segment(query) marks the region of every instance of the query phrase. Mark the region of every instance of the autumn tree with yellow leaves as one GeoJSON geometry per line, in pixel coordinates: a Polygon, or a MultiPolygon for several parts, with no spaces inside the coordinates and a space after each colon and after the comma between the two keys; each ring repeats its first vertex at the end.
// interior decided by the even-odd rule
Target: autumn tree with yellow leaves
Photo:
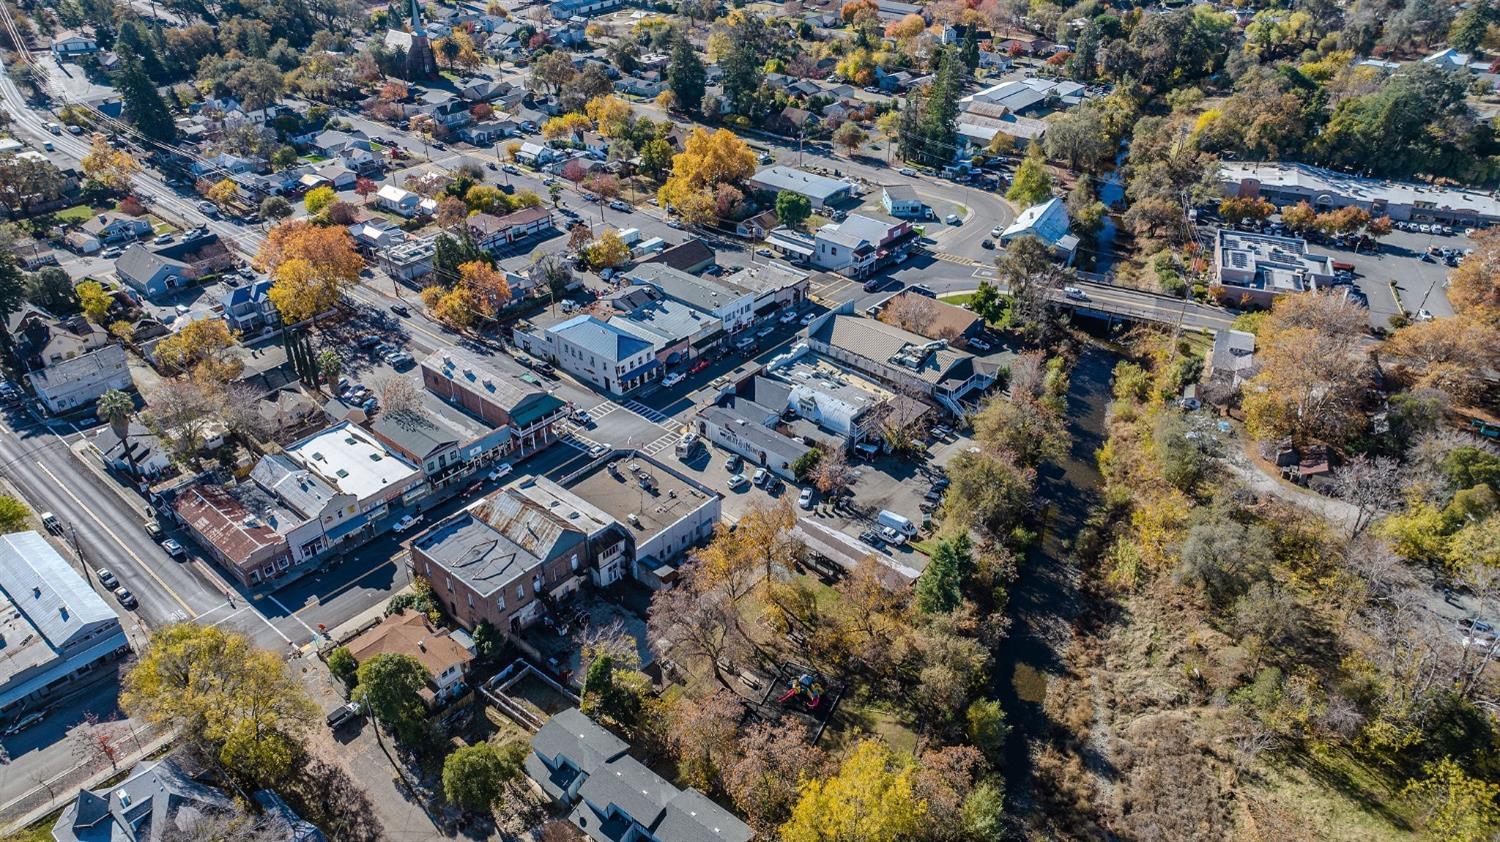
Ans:
{"type": "Polygon", "coordinates": [[[912,758],[894,752],[877,740],[868,739],[860,742],[831,778],[807,782],[788,822],[782,826],[780,838],[785,842],[838,842],[857,839],[863,842],[899,842],[923,837],[923,826],[928,810],[926,802],[918,797],[915,785],[916,768],[912,758]]]}
{"type": "Polygon", "coordinates": [[[1279,298],[1258,332],[1257,375],[1244,385],[1244,404],[1249,432],[1258,439],[1267,440],[1290,436],[1300,440],[1313,439],[1337,443],[1356,433],[1364,418],[1357,405],[1364,390],[1366,312],[1340,294],[1306,293],[1279,298]]]}
{"type": "Polygon", "coordinates": [[[1494,324],[1500,324],[1500,229],[1489,228],[1470,235],[1475,242],[1473,250],[1450,275],[1447,293],[1457,311],[1494,324]]]}
{"type": "Polygon", "coordinates": [[[282,223],[272,230],[253,261],[257,268],[270,274],[274,281],[269,296],[286,324],[294,324],[314,317],[334,307],[346,289],[356,283],[365,265],[346,230],[335,226],[319,226],[304,220],[293,220],[282,223]]]}
{"type": "Polygon", "coordinates": [[[700,223],[712,220],[688,217],[689,211],[696,216],[704,216],[707,208],[713,206],[713,190],[720,184],[736,184],[744,181],[754,173],[757,163],[756,156],[745,141],[726,129],[719,129],[712,133],[702,128],[695,128],[688,137],[681,152],[672,159],[672,174],[658,192],[658,200],[664,206],[673,206],[691,222],[700,223]]]}
{"type": "Polygon", "coordinates": [[[87,179],[107,189],[115,191],[129,191],[131,179],[142,169],[140,163],[127,152],[111,147],[107,137],[100,133],[94,133],[92,138],[89,152],[84,156],[81,162],[82,169],[87,179]]]}
{"type": "Polygon", "coordinates": [[[162,339],[155,347],[156,360],[166,369],[181,372],[189,372],[208,380],[224,382],[237,375],[242,364],[227,355],[228,350],[233,348],[238,339],[238,334],[230,330],[221,318],[203,318],[190,321],[174,333],[162,339]]]}
{"type": "Polygon", "coordinates": [[[603,95],[588,101],[585,106],[585,113],[602,136],[609,138],[622,136],[630,127],[633,116],[633,109],[629,103],[613,95],[603,95]]]}

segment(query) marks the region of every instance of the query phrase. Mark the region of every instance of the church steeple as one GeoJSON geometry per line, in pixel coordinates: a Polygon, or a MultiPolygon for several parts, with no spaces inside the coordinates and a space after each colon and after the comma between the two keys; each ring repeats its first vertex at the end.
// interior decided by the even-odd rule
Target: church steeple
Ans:
{"type": "Polygon", "coordinates": [[[434,53],[422,23],[421,16],[420,0],[411,0],[411,19],[412,35],[407,57],[408,80],[422,80],[435,78],[438,74],[434,53]]]}
{"type": "Polygon", "coordinates": [[[422,23],[421,14],[420,0],[411,0],[411,25],[413,35],[425,37],[426,34],[422,23]]]}

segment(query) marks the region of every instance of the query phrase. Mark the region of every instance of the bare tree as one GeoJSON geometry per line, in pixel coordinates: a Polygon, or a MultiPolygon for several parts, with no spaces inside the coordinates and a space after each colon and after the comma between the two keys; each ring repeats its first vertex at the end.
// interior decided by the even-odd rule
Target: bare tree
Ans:
{"type": "Polygon", "coordinates": [[[1353,505],[1357,512],[1351,528],[1351,537],[1357,537],[1368,527],[1378,513],[1395,507],[1401,502],[1402,472],[1399,463],[1387,457],[1369,457],[1361,455],[1333,471],[1335,497],[1353,505]]]}
{"type": "Polygon", "coordinates": [[[659,655],[675,658],[700,658],[707,662],[716,680],[725,688],[733,691],[734,687],[725,675],[722,665],[744,649],[745,642],[737,630],[736,606],[718,590],[701,591],[693,586],[694,566],[698,562],[691,562],[679,571],[684,581],[676,587],[656,592],[652,598],[648,619],[648,628],[653,647],[659,655]]]}
{"type": "Polygon", "coordinates": [[[402,413],[420,415],[422,406],[422,394],[411,379],[397,375],[391,375],[384,378],[377,384],[382,406],[387,414],[402,413]]]}
{"type": "Polygon", "coordinates": [[[83,764],[91,766],[98,761],[108,761],[113,772],[118,772],[120,759],[123,753],[122,745],[123,741],[117,722],[113,720],[102,720],[97,714],[90,712],[85,714],[85,724],[74,731],[72,739],[73,755],[83,764]]]}
{"type": "Polygon", "coordinates": [[[930,336],[938,312],[936,302],[929,298],[908,292],[896,296],[889,301],[882,310],[879,317],[881,321],[924,336],[930,336]]]}
{"type": "Polygon", "coordinates": [[[1037,350],[1020,353],[1011,363],[1009,373],[1009,391],[1012,396],[1024,396],[1034,399],[1042,395],[1045,383],[1046,368],[1044,355],[1037,350]]]}
{"type": "Polygon", "coordinates": [[[817,465],[811,472],[810,478],[818,491],[828,498],[838,498],[847,490],[854,478],[854,471],[849,465],[843,449],[835,448],[823,454],[817,465]]]}

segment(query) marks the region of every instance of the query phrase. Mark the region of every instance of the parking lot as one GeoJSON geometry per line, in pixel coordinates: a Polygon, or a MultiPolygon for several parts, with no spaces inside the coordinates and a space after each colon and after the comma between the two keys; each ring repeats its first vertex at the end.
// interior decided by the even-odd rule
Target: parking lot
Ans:
{"type": "Polygon", "coordinates": [[[1473,247],[1473,241],[1461,232],[1450,236],[1394,231],[1382,238],[1376,252],[1356,252],[1327,245],[1318,247],[1337,261],[1355,265],[1355,285],[1369,297],[1372,326],[1388,326],[1389,316],[1403,312],[1411,315],[1424,308],[1438,318],[1451,317],[1454,312],[1446,294],[1447,275],[1453,270],[1440,259],[1425,261],[1421,257],[1433,247],[1463,250],[1473,247]]]}

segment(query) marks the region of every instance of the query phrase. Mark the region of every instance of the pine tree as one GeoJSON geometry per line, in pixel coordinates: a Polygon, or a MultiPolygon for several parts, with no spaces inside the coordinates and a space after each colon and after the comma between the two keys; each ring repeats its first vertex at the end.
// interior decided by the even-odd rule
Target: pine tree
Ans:
{"type": "Polygon", "coordinates": [[[143,23],[136,19],[129,19],[122,24],[117,39],[117,48],[125,48],[140,58],[142,65],[154,83],[163,84],[170,79],[160,56],[162,52],[157,46],[152,36],[143,23]]]}
{"type": "Polygon", "coordinates": [[[679,33],[674,39],[668,69],[668,78],[669,86],[679,107],[685,111],[699,108],[705,92],[705,71],[702,63],[688,39],[679,33]]]}
{"type": "Polygon", "coordinates": [[[127,47],[119,51],[122,68],[115,85],[121,94],[125,118],[149,137],[161,141],[175,140],[176,129],[172,116],[166,103],[158,91],[138,56],[127,47]]]}
{"type": "Polygon", "coordinates": [[[966,27],[961,49],[962,62],[971,74],[979,67],[979,49],[977,31],[977,27],[969,23],[966,27]]]}
{"type": "Polygon", "coordinates": [[[909,95],[902,104],[899,117],[897,143],[898,141],[898,154],[904,161],[918,161],[921,142],[918,119],[918,115],[924,106],[923,99],[909,95]]]}

